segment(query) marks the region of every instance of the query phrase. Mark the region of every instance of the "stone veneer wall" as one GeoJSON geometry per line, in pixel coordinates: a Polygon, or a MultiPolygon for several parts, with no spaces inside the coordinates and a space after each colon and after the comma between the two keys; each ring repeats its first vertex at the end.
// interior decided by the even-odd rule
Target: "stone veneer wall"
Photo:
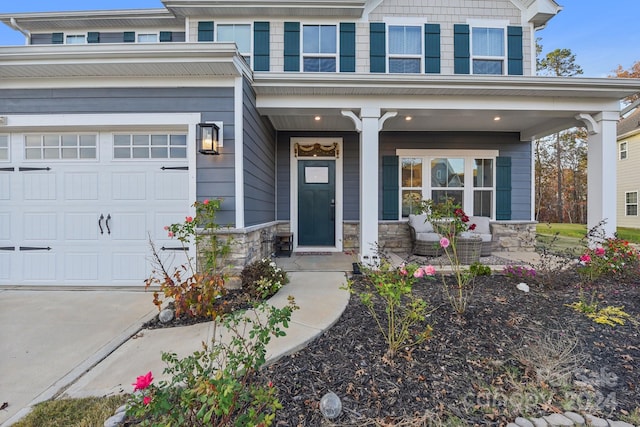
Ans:
{"type": "MultiPolygon", "coordinates": [[[[246,228],[242,230],[228,229],[222,229],[217,232],[219,236],[232,239],[232,247],[228,262],[229,283],[231,287],[236,286],[241,271],[246,265],[263,258],[269,258],[274,251],[274,237],[277,232],[290,232],[290,224],[286,222],[274,222],[265,225],[246,228]]],[[[534,251],[536,227],[536,222],[508,221],[496,221],[491,223],[491,228],[493,236],[493,251],[497,253],[502,252],[527,252],[534,251]]],[[[392,253],[407,254],[411,252],[411,245],[408,225],[406,221],[380,221],[379,226],[379,244],[381,248],[392,253]]],[[[343,231],[343,251],[348,252],[359,252],[359,221],[345,221],[343,231]]]]}
{"type": "MultiPolygon", "coordinates": [[[[496,221],[491,223],[491,229],[493,236],[493,252],[531,252],[535,250],[535,244],[536,222],[510,221],[496,221]]],[[[383,249],[395,253],[406,254],[411,251],[411,245],[408,224],[404,221],[381,221],[379,225],[379,244],[383,249]]],[[[344,223],[344,251],[359,251],[359,222],[353,221],[344,223]]]]}

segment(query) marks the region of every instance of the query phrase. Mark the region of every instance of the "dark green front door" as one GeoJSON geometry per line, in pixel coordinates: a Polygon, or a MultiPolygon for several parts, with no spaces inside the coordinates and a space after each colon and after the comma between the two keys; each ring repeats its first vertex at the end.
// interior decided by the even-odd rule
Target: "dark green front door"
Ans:
{"type": "Polygon", "coordinates": [[[298,162],[298,246],[335,246],[335,161],[323,160],[304,160],[298,162]]]}

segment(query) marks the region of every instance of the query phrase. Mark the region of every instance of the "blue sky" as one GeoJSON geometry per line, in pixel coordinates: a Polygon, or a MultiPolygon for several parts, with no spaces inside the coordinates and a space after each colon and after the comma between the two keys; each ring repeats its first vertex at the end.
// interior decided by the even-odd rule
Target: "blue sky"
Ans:
{"type": "MultiPolygon", "coordinates": [[[[633,27],[640,14],[640,0],[557,0],[565,9],[549,22],[548,27],[536,34],[542,38],[543,54],[558,48],[568,48],[576,55],[577,63],[584,69],[584,77],[606,77],[620,64],[627,70],[636,61],[640,60],[640,31],[633,27]]],[[[89,4],[92,9],[151,8],[163,7],[161,0],[93,0],[89,3],[85,0],[32,0],[12,2],[8,0],[1,0],[0,13],[45,11],[86,10],[89,4]]],[[[19,45],[25,42],[20,33],[0,24],[0,45],[19,45]]]]}

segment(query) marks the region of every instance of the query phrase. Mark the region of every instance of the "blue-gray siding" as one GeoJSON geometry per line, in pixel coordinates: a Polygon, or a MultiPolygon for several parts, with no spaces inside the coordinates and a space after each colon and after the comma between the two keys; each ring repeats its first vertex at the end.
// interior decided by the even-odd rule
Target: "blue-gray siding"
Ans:
{"type": "Polygon", "coordinates": [[[220,197],[224,199],[218,219],[220,223],[233,225],[235,220],[235,207],[234,142],[235,138],[233,88],[99,88],[87,89],[66,89],[0,90],[0,114],[28,114],[155,113],[179,113],[190,112],[201,113],[203,121],[223,121],[224,137],[224,145],[219,156],[211,156],[197,155],[197,199],[220,197]]]}
{"type": "Polygon", "coordinates": [[[276,182],[276,160],[275,131],[268,121],[258,113],[255,103],[256,95],[249,83],[245,79],[244,86],[243,108],[244,122],[244,191],[245,225],[250,226],[275,220],[276,182]]]}

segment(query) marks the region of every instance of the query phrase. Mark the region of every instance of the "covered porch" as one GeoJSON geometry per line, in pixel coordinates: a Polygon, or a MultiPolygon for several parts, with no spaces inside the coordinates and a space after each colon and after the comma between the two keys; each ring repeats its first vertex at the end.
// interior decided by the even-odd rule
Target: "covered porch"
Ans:
{"type": "MultiPolygon", "coordinates": [[[[334,135],[341,132],[353,133],[357,143],[358,169],[358,189],[357,247],[359,260],[365,262],[375,256],[375,244],[385,237],[380,232],[388,218],[383,215],[382,196],[384,191],[381,175],[382,159],[389,147],[381,147],[382,136],[396,133],[406,135],[428,132],[445,134],[452,133],[471,135],[512,135],[515,143],[528,144],[529,150],[533,150],[532,140],[572,127],[585,126],[588,131],[588,227],[593,227],[605,218],[607,235],[613,235],[616,229],[615,212],[616,125],[619,117],[620,99],[640,90],[640,83],[636,80],[580,78],[453,76],[425,76],[367,75],[353,74],[336,80],[334,75],[319,74],[291,76],[287,74],[256,74],[254,80],[258,110],[263,116],[267,116],[277,131],[291,135],[308,133],[334,135]]],[[[514,195],[520,198],[529,198],[527,211],[502,222],[520,225],[533,224],[534,171],[532,154],[528,188],[514,195]]],[[[349,221],[341,221],[338,236],[346,238],[335,245],[334,250],[346,249],[349,221]]],[[[336,216],[342,220],[343,205],[339,196],[336,202],[336,216]]],[[[506,218],[497,217],[494,210],[491,218],[497,223],[506,218]]],[[[290,222],[295,223],[293,207],[290,222]]],[[[399,215],[394,222],[402,223],[399,215]]]]}

